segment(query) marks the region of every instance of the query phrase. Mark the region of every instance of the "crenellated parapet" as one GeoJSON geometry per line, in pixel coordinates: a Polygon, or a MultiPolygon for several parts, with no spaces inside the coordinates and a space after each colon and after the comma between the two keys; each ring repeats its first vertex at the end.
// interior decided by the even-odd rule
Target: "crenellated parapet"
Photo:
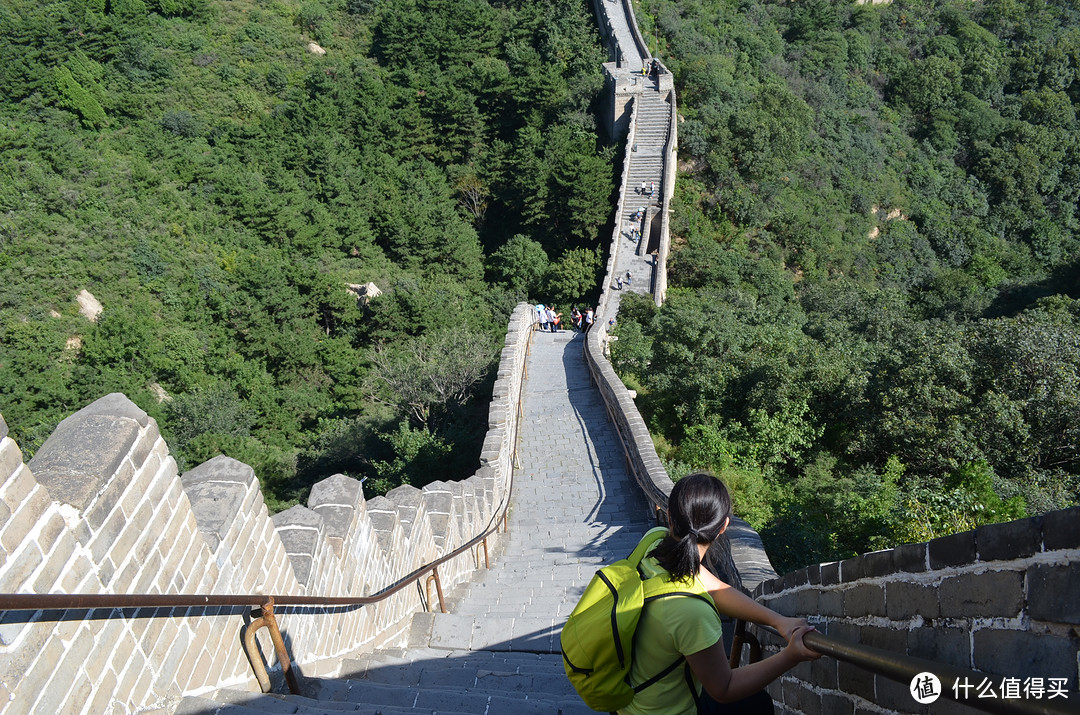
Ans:
{"type": "MultiPolygon", "coordinates": [[[[107,395],[64,420],[28,464],[0,417],[0,593],[167,594],[234,594],[360,596],[375,593],[422,565],[453,551],[491,524],[508,498],[523,368],[533,320],[532,307],[522,303],[511,316],[489,413],[489,428],[478,471],[462,482],[434,482],[421,489],[402,485],[385,496],[365,501],[359,481],[336,474],[314,485],[307,503],[270,516],[252,468],[222,455],[180,475],[155,421],[122,394],[107,395]]],[[[0,624],[0,710],[11,713],[141,711],[169,706],[181,697],[227,686],[255,686],[239,633],[248,617],[245,607],[164,611],[151,609],[5,613],[0,624]]],[[[295,666],[306,675],[324,674],[342,656],[385,646],[405,645],[413,614],[430,606],[423,588],[409,587],[373,606],[350,608],[278,607],[277,616],[295,666]]],[[[466,551],[438,568],[446,589],[469,578],[484,561],[466,551]]],[[[267,643],[262,644],[267,663],[275,662],[267,643]]]]}
{"type": "MultiPolygon", "coordinates": [[[[757,599],[782,614],[805,617],[824,635],[948,665],[1016,679],[1019,688],[1029,679],[1062,679],[1071,699],[1077,698],[1080,645],[1080,507],[1016,521],[991,525],[918,544],[909,544],[840,561],[811,566],[759,584],[754,594],[757,599]]],[[[829,657],[800,665],[770,687],[770,693],[787,713],[833,713],[875,711],[907,713],[926,712],[907,692],[907,686],[829,657]]],[[[975,712],[942,702],[949,712],[975,712]]],[[[772,651],[779,647],[774,637],[764,633],[772,651]]]]}

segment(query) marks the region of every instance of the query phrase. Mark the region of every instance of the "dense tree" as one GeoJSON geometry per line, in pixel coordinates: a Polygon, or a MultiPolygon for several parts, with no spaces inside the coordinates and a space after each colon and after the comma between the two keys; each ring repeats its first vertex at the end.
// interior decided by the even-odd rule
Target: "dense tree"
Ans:
{"type": "Polygon", "coordinates": [[[709,467],[733,484],[737,508],[761,530],[775,562],[782,569],[1080,502],[1080,461],[1075,453],[1076,331],[1077,200],[1077,12],[1064,3],[990,2],[972,5],[903,3],[842,6],[826,2],[673,3],[669,0],[641,0],[638,16],[658,35],[659,52],[674,71],[679,92],[681,166],[687,170],[676,192],[668,301],[658,310],[624,299],[611,360],[633,390],[673,476],[709,467]]]}
{"type": "Polygon", "coordinates": [[[5,40],[0,47],[0,273],[0,411],[28,458],[63,417],[107,392],[122,391],[157,419],[183,469],[221,452],[252,464],[274,509],[298,502],[313,479],[338,471],[366,477],[375,488],[465,476],[476,468],[498,340],[514,302],[554,287],[575,299],[596,285],[600,225],[609,219],[613,152],[600,146],[589,111],[602,87],[602,52],[588,6],[576,0],[539,4],[405,0],[336,3],[294,0],[272,7],[237,8],[214,0],[87,0],[18,2],[0,7],[5,40]],[[515,143],[532,137],[531,155],[543,169],[541,176],[516,174],[515,143]],[[85,287],[105,306],[96,324],[79,315],[74,298],[85,287]],[[548,188],[533,220],[517,215],[540,181],[548,188]],[[527,246],[522,256],[492,253],[515,241],[527,246]],[[382,292],[359,305],[357,293],[371,282],[382,292]],[[315,40],[326,55],[303,50],[315,40]]]}

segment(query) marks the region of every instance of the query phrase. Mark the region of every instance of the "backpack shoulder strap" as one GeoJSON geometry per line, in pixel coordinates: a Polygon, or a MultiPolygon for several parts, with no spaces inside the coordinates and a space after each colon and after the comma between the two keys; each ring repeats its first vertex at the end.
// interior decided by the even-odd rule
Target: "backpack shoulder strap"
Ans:
{"type": "Polygon", "coordinates": [[[662,538],[667,535],[668,531],[666,527],[654,527],[645,533],[642,538],[626,560],[636,568],[640,563],[653,545],[662,538]]]}

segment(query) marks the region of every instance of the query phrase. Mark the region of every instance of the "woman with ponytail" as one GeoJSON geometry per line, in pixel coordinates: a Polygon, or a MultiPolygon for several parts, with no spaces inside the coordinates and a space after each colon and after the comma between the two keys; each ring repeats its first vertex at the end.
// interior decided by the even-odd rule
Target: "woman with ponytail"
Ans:
{"type": "Polygon", "coordinates": [[[675,668],[657,682],[638,692],[631,704],[619,712],[625,715],[725,715],[774,712],[771,698],[761,689],[798,663],[821,656],[804,645],[801,637],[811,629],[804,620],[781,616],[721,581],[702,565],[706,551],[729,526],[732,500],[723,482],[710,474],[694,473],[677,482],[669,498],[668,511],[669,531],[640,564],[643,578],[666,573],[672,580],[686,583],[689,591],[708,594],[716,608],[705,599],[686,597],[656,599],[643,610],[635,635],[630,682],[638,683],[685,657],[687,667],[675,668]],[[789,645],[770,658],[732,670],[723,644],[720,614],[773,627],[787,639],[789,645]]]}

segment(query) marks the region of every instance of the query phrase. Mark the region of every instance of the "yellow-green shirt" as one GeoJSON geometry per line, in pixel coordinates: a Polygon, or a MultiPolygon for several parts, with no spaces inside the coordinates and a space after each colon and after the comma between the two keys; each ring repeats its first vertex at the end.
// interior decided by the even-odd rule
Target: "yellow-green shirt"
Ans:
{"type": "MultiPolygon", "coordinates": [[[[718,614],[710,603],[691,597],[661,598],[650,603],[644,610],[636,629],[634,652],[630,675],[631,683],[641,683],[661,672],[681,656],[698,652],[712,646],[722,639],[722,625],[718,614]]],[[[685,680],[685,668],[680,666],[659,681],[638,693],[630,705],[619,711],[620,715],[696,715],[694,698],[685,680]]],[[[651,556],[642,561],[642,570],[647,578],[665,572],[651,556]]],[[[697,590],[705,592],[704,586],[696,576],[697,590]]],[[[695,687],[700,694],[700,683],[694,678],[695,687]]]]}

